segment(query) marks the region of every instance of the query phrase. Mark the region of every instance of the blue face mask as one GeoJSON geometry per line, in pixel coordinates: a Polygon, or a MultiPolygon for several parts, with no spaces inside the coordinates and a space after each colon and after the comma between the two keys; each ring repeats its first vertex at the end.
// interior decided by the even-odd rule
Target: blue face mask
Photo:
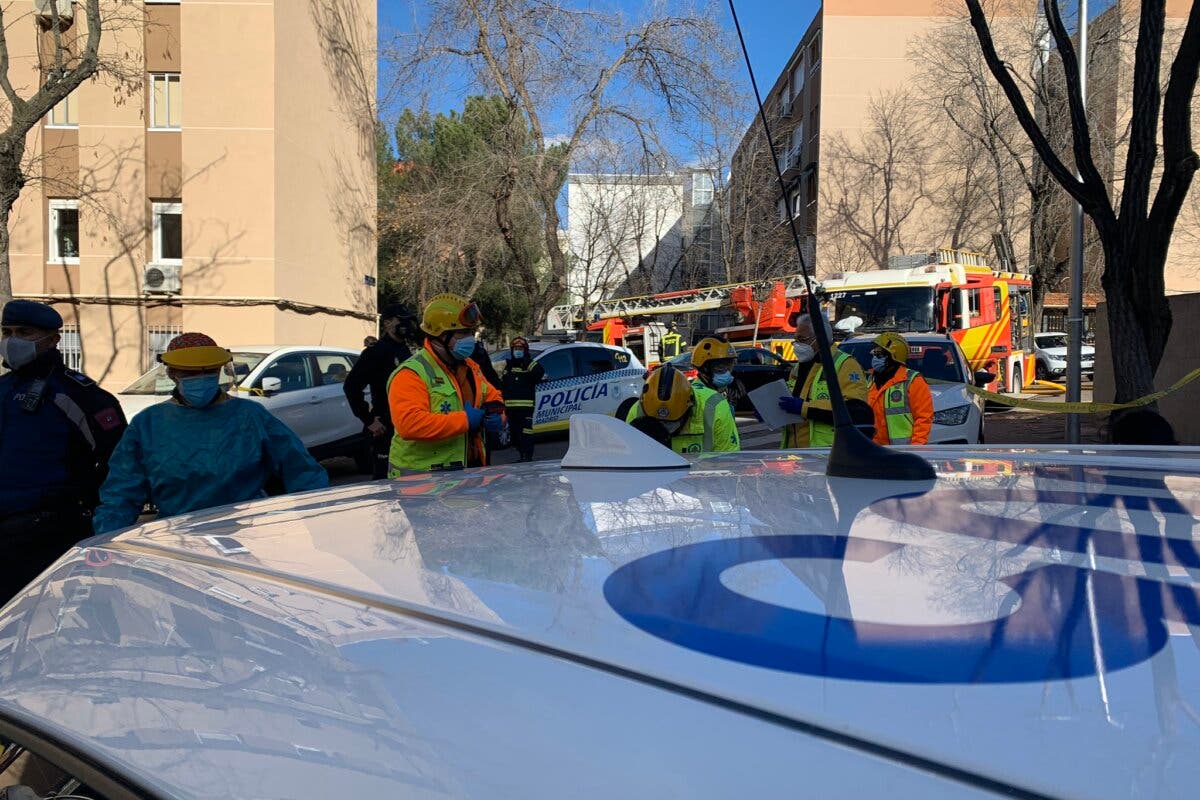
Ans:
{"type": "Polygon", "coordinates": [[[723,388],[731,384],[734,378],[731,372],[719,372],[713,374],[712,382],[715,387],[719,388],[723,388]]]}
{"type": "Polygon", "coordinates": [[[525,358],[525,351],[520,349],[512,350],[514,358],[519,360],[525,358]]]}
{"type": "Polygon", "coordinates": [[[460,360],[466,360],[474,353],[476,346],[476,340],[474,336],[471,336],[460,339],[453,344],[452,351],[453,355],[460,360]]]}
{"type": "Polygon", "coordinates": [[[219,376],[215,373],[179,379],[178,383],[180,394],[189,406],[200,408],[208,406],[217,396],[219,389],[219,376]]]}
{"type": "Polygon", "coordinates": [[[877,356],[873,356],[871,362],[872,369],[877,372],[883,371],[887,367],[888,359],[885,357],[877,356]]]}

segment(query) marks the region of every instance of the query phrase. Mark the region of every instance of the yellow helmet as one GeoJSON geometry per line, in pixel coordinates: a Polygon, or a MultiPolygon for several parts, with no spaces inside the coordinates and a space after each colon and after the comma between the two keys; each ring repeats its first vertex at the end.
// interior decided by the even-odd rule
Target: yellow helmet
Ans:
{"type": "Polygon", "coordinates": [[[641,403],[643,411],[646,416],[666,422],[680,420],[692,405],[692,388],[684,374],[670,364],[666,364],[654,371],[646,381],[642,394],[641,403]]]}
{"type": "Polygon", "coordinates": [[[451,293],[444,293],[433,297],[425,307],[420,327],[428,335],[436,337],[448,331],[474,329],[478,327],[482,318],[478,308],[475,303],[459,295],[451,293]]]}
{"type": "Polygon", "coordinates": [[[873,341],[874,345],[887,351],[896,362],[903,364],[908,360],[910,352],[909,346],[905,340],[900,334],[893,332],[886,332],[876,337],[873,341]]]}
{"type": "Polygon", "coordinates": [[[712,337],[702,339],[692,350],[692,364],[695,368],[699,369],[709,361],[736,360],[736,354],[732,345],[712,337]]]}
{"type": "Polygon", "coordinates": [[[219,368],[232,361],[232,354],[229,350],[219,347],[211,337],[203,333],[191,332],[180,334],[172,339],[165,352],[159,355],[158,360],[169,367],[191,371],[204,371],[219,368]]]}

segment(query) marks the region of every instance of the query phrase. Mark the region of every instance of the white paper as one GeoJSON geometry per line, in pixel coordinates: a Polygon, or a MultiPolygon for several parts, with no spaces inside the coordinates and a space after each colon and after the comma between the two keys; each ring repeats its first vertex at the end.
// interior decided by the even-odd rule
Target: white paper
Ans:
{"type": "Polygon", "coordinates": [[[801,417],[784,411],[778,407],[779,397],[790,396],[792,392],[785,381],[781,379],[764,385],[748,393],[748,397],[765,424],[772,430],[778,430],[790,424],[794,424],[804,421],[801,417]]]}

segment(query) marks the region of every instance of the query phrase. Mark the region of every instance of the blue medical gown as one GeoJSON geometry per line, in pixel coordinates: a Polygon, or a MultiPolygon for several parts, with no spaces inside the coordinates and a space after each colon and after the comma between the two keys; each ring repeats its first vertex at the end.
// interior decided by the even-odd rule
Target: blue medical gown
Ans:
{"type": "Polygon", "coordinates": [[[93,527],[98,534],[134,525],[146,502],[152,502],[164,517],[266,496],[264,488],[273,477],[279,477],[288,493],[328,487],[328,474],[310,455],[294,433],[257,402],[232,397],[223,402],[199,409],[168,402],[151,406],[134,417],[109,462],[109,473],[100,491],[100,505],[94,514],[93,527]]]}

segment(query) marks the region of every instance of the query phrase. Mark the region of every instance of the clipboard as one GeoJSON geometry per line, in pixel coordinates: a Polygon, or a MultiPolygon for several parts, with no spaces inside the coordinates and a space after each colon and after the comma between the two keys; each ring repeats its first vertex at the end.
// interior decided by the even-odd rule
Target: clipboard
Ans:
{"type": "Polygon", "coordinates": [[[793,393],[785,381],[780,379],[762,386],[749,392],[747,396],[757,412],[769,429],[778,431],[788,425],[803,422],[803,418],[780,409],[778,403],[780,397],[789,396],[793,393]]]}

